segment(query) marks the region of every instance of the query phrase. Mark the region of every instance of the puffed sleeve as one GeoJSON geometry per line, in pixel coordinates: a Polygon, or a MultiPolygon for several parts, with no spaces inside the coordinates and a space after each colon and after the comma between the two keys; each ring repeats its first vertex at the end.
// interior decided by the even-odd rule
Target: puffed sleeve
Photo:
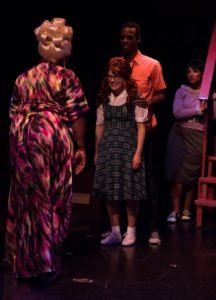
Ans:
{"type": "Polygon", "coordinates": [[[99,125],[103,125],[104,123],[104,110],[103,105],[100,105],[97,109],[97,114],[96,123],[97,127],[99,125]]]}
{"type": "Polygon", "coordinates": [[[144,108],[139,106],[135,106],[135,118],[136,122],[141,123],[147,122],[148,120],[148,108],[144,108]]]}

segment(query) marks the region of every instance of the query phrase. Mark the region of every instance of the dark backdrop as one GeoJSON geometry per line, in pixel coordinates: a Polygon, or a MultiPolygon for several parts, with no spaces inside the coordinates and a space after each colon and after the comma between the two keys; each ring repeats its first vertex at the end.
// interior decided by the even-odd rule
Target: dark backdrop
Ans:
{"type": "Polygon", "coordinates": [[[204,1],[174,1],[170,4],[165,1],[156,1],[147,4],[143,1],[104,1],[99,4],[92,2],[84,2],[60,1],[56,4],[44,0],[43,2],[37,1],[26,4],[19,0],[19,4],[5,3],[1,10],[0,24],[1,28],[0,107],[1,148],[0,169],[0,213],[5,210],[7,200],[9,181],[9,150],[8,137],[9,123],[8,114],[10,99],[14,81],[19,73],[31,67],[38,62],[37,45],[33,31],[44,19],[50,19],[54,17],[65,17],[74,28],[73,52],[68,64],[77,74],[80,78],[90,104],[91,110],[87,118],[87,148],[89,161],[92,160],[94,148],[95,101],[95,97],[107,60],[112,56],[120,55],[119,38],[119,28],[122,23],[128,21],[135,21],[140,24],[142,31],[142,39],[140,48],[142,52],[155,58],[161,62],[168,87],[166,101],[158,107],[159,120],[165,140],[173,120],[171,111],[173,98],[176,88],[183,82],[185,73],[185,65],[191,57],[197,56],[206,57],[215,17],[214,5],[204,1]]]}

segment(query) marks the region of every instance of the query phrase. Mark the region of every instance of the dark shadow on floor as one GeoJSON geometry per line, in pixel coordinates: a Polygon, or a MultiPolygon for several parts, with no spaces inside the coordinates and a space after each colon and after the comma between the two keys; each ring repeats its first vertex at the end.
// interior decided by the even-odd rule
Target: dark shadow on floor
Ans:
{"type": "Polygon", "coordinates": [[[162,241],[160,246],[149,246],[147,242],[147,231],[139,231],[137,243],[132,247],[123,247],[119,245],[110,247],[100,247],[100,239],[102,216],[80,205],[75,205],[70,234],[64,245],[64,276],[52,285],[20,282],[15,279],[9,270],[5,269],[2,263],[4,227],[1,227],[0,291],[2,300],[28,300],[87,299],[91,300],[112,299],[137,299],[173,299],[178,300],[182,299],[211,300],[215,299],[216,291],[215,279],[216,275],[216,228],[215,224],[207,224],[201,229],[196,229],[193,223],[180,223],[172,225],[165,224],[161,229],[162,241]]]}

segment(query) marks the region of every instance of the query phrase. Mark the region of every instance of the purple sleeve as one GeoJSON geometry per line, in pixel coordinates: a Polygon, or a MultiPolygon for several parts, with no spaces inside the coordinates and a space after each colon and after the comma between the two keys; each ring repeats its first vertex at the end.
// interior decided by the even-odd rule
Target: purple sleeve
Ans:
{"type": "Polygon", "coordinates": [[[65,79],[65,107],[69,121],[74,121],[87,112],[88,112],[89,108],[87,101],[80,82],[78,77],[71,71],[67,75],[65,79]]]}
{"type": "Polygon", "coordinates": [[[185,107],[184,105],[184,101],[187,95],[183,92],[181,88],[179,89],[178,89],[175,95],[173,106],[173,113],[176,119],[183,119],[192,117],[195,115],[201,114],[200,110],[198,105],[193,106],[189,107],[185,107]]]}

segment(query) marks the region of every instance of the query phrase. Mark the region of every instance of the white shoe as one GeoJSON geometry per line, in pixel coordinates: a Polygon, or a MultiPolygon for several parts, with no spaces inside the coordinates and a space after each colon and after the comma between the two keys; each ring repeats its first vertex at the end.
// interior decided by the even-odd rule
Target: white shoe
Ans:
{"type": "Polygon", "coordinates": [[[157,245],[155,244],[159,245],[161,243],[161,239],[159,235],[158,231],[153,231],[155,232],[152,232],[149,238],[149,241],[148,239],[149,244],[153,244],[157,245]]]}
{"type": "Polygon", "coordinates": [[[167,220],[167,222],[170,223],[176,223],[180,218],[180,216],[178,212],[177,213],[174,211],[173,211],[168,215],[167,220]]]}
{"type": "Polygon", "coordinates": [[[135,244],[136,240],[136,235],[134,234],[130,234],[126,233],[124,236],[124,240],[123,238],[121,245],[122,243],[122,246],[130,246],[134,244],[135,244]]]}
{"type": "Polygon", "coordinates": [[[111,232],[108,236],[101,240],[101,245],[110,245],[114,244],[119,243],[122,241],[122,237],[120,233],[116,232],[111,232]]]}

